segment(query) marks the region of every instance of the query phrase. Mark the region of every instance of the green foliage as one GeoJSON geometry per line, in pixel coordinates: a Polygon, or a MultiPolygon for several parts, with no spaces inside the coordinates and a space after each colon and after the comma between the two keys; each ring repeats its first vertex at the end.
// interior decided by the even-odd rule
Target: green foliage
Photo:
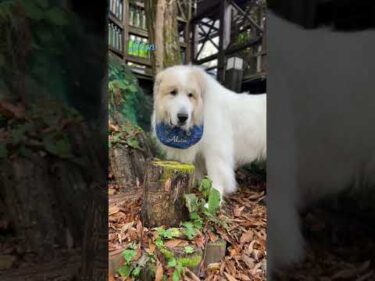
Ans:
{"type": "Polygon", "coordinates": [[[65,131],[66,126],[80,123],[82,120],[81,116],[74,110],[64,105],[51,101],[41,100],[37,103],[33,103],[24,110],[20,117],[14,117],[4,118],[0,127],[6,132],[0,146],[0,158],[5,158],[11,155],[29,158],[35,153],[39,153],[52,155],[56,157],[77,161],[73,154],[70,140],[69,140],[65,131]]]}
{"type": "Polygon", "coordinates": [[[137,135],[141,133],[142,129],[136,125],[133,124],[128,121],[126,121],[120,126],[118,126],[118,130],[116,131],[110,131],[109,136],[109,148],[114,147],[119,144],[124,145],[133,149],[143,150],[140,146],[139,142],[137,138],[137,135]]]}
{"type": "Polygon", "coordinates": [[[212,215],[214,215],[216,213],[220,206],[221,198],[219,191],[214,188],[211,188],[210,191],[208,198],[208,206],[207,211],[212,215]]]}
{"type": "Polygon", "coordinates": [[[109,109],[110,117],[114,123],[120,124],[127,121],[135,125],[140,125],[143,129],[148,130],[151,116],[152,106],[152,102],[151,97],[145,95],[141,88],[139,86],[136,78],[124,63],[111,55],[109,57],[109,81],[108,85],[109,95],[109,109]]]}
{"type": "Polygon", "coordinates": [[[164,227],[160,227],[156,229],[160,237],[164,238],[165,239],[172,239],[181,236],[181,233],[179,229],[177,228],[172,228],[164,229],[164,227]]]}
{"type": "Polygon", "coordinates": [[[205,178],[201,180],[199,186],[199,190],[201,194],[201,197],[199,197],[195,194],[185,194],[185,199],[186,205],[190,213],[190,221],[182,224],[184,228],[184,233],[189,239],[193,239],[198,232],[202,230],[205,221],[227,228],[226,221],[220,220],[216,217],[216,215],[220,207],[221,201],[221,196],[218,190],[217,190],[212,186],[212,182],[209,178],[205,178]]]}
{"type": "Polygon", "coordinates": [[[33,99],[38,99],[42,95],[48,95],[62,99],[66,98],[67,92],[67,83],[66,71],[63,66],[64,64],[63,50],[72,44],[72,38],[78,29],[75,24],[76,20],[73,14],[56,4],[56,1],[42,0],[9,0],[0,2],[0,38],[2,38],[0,44],[0,89],[2,94],[9,95],[10,92],[20,95],[28,96],[33,99]],[[21,90],[18,84],[18,77],[23,77],[25,85],[21,90]]]}
{"type": "Polygon", "coordinates": [[[134,249],[128,249],[123,252],[123,256],[126,262],[129,263],[131,262],[136,255],[136,250],[134,249]]]}
{"type": "Polygon", "coordinates": [[[134,243],[133,243],[128,246],[128,248],[123,251],[122,255],[124,258],[124,263],[117,271],[120,275],[120,276],[125,278],[130,277],[138,278],[140,275],[142,268],[144,268],[149,261],[151,260],[149,256],[145,255],[142,256],[138,261],[134,261],[135,256],[136,257],[138,249],[139,246],[134,243]]]}
{"type": "Polygon", "coordinates": [[[193,247],[189,246],[186,246],[184,249],[184,251],[185,253],[190,254],[194,252],[194,251],[193,247]]]}
{"type": "Polygon", "coordinates": [[[205,206],[205,207],[203,211],[205,214],[211,215],[215,215],[220,206],[221,200],[221,196],[218,190],[217,190],[212,186],[212,182],[209,178],[205,178],[201,180],[199,187],[199,191],[203,193],[204,198],[203,200],[208,203],[203,205],[205,206]]]}

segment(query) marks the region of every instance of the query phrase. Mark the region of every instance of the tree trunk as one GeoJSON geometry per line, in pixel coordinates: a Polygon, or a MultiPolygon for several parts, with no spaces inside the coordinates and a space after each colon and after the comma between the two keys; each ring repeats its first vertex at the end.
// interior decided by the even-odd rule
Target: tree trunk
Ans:
{"type": "Polygon", "coordinates": [[[149,163],[146,170],[144,185],[144,196],[142,210],[142,220],[144,225],[148,227],[152,227],[164,225],[167,226],[178,226],[180,222],[188,219],[188,211],[185,205],[184,194],[191,192],[194,179],[194,173],[195,169],[193,165],[180,163],[171,161],[161,161],[157,160],[149,163]]]}
{"type": "MultiPolygon", "coordinates": [[[[103,220],[103,215],[107,210],[106,192],[104,192],[107,162],[99,158],[98,146],[92,133],[85,123],[71,125],[64,133],[68,137],[73,151],[80,151],[79,157],[72,159],[65,159],[47,154],[43,156],[35,151],[29,158],[18,156],[13,159],[3,159],[0,163],[0,197],[7,208],[7,218],[11,221],[15,231],[15,238],[22,253],[33,253],[35,263],[39,265],[46,276],[55,275],[67,280],[72,276],[79,276],[83,277],[92,276],[93,267],[102,274],[106,273],[107,264],[105,260],[98,260],[98,257],[105,257],[107,251],[107,244],[99,241],[104,241],[108,233],[100,233],[107,226],[107,219],[103,220]],[[69,260],[69,267],[61,268],[61,262],[57,267],[55,262],[60,256],[69,260]]],[[[14,272],[22,280],[40,280],[40,276],[36,274],[36,267],[34,264],[14,272]]],[[[8,275],[7,271],[1,273],[1,280],[13,275],[11,268],[8,275]]],[[[98,280],[90,278],[86,280],[98,280]]],[[[98,271],[95,276],[99,276],[98,271]]]]}
{"type": "Polygon", "coordinates": [[[110,170],[114,177],[116,184],[120,186],[120,190],[125,192],[138,186],[143,183],[145,171],[145,167],[148,160],[152,159],[152,154],[149,141],[147,137],[144,132],[138,133],[137,139],[142,150],[135,148],[130,148],[119,144],[114,147],[110,148],[109,152],[110,164],[110,170]]]}
{"type": "Polygon", "coordinates": [[[176,0],[145,0],[145,10],[147,19],[147,26],[149,35],[150,43],[154,44],[156,49],[151,55],[152,65],[154,73],[157,74],[166,67],[181,64],[182,61],[180,51],[177,18],[177,4],[176,0]]]}

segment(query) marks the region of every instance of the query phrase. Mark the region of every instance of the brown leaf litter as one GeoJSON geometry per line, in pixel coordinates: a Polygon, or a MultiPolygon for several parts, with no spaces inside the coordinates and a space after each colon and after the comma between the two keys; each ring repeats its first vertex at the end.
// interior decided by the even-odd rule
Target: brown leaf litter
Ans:
{"type": "MultiPolygon", "coordinates": [[[[251,280],[258,281],[265,280],[266,258],[266,210],[264,202],[265,192],[265,185],[252,188],[242,188],[236,193],[227,199],[222,209],[218,215],[218,218],[227,222],[227,227],[218,226],[214,229],[207,228],[191,242],[180,238],[172,239],[167,242],[168,247],[178,247],[190,245],[203,248],[208,241],[215,241],[219,238],[226,240],[228,246],[225,257],[218,263],[212,264],[206,268],[202,265],[198,274],[186,269],[184,275],[184,280],[210,280],[247,281],[251,280]]],[[[142,190],[138,189],[138,196],[135,198],[133,189],[132,198],[127,199],[126,195],[115,203],[110,204],[109,231],[109,251],[112,252],[120,249],[124,249],[133,242],[140,243],[145,252],[152,253],[156,250],[153,241],[156,232],[143,227],[140,218],[142,190]]],[[[168,272],[168,268],[163,264],[158,264],[157,269],[157,279],[161,281],[160,276],[168,272]]],[[[117,190],[109,192],[120,196],[117,190]]],[[[116,275],[116,280],[125,280],[116,275]]],[[[134,280],[129,278],[127,280],[134,280]]]]}

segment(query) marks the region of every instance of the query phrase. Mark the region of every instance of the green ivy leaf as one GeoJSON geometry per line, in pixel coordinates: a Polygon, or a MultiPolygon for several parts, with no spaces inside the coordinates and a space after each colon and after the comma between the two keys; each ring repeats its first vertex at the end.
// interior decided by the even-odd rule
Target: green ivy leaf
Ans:
{"type": "Polygon", "coordinates": [[[211,188],[209,195],[208,202],[208,212],[213,215],[214,214],[215,214],[217,210],[218,210],[220,206],[221,198],[220,192],[216,189],[215,188],[211,188]]]}
{"type": "Polygon", "coordinates": [[[162,237],[166,238],[167,239],[171,239],[177,237],[179,237],[181,234],[180,230],[177,228],[170,228],[166,230],[165,231],[162,235],[162,237]]]}
{"type": "Polygon", "coordinates": [[[202,179],[200,183],[199,190],[203,193],[204,197],[208,198],[212,185],[212,181],[210,179],[206,178],[205,178],[203,179],[202,179]]]}
{"type": "Polygon", "coordinates": [[[164,246],[164,242],[160,239],[160,237],[156,239],[155,244],[158,248],[160,248],[164,246]]]}
{"type": "Polygon", "coordinates": [[[141,271],[141,267],[137,266],[136,266],[132,272],[132,276],[137,277],[139,276],[141,271]]]}
{"type": "Polygon", "coordinates": [[[196,237],[197,232],[192,222],[185,222],[182,224],[184,227],[184,233],[187,237],[190,240],[194,239],[195,235],[196,237]]]}
{"type": "Polygon", "coordinates": [[[119,273],[121,277],[125,277],[125,278],[130,276],[131,271],[131,267],[128,265],[124,265],[118,269],[117,272],[119,273]]]}
{"type": "Polygon", "coordinates": [[[141,148],[137,139],[128,139],[127,142],[126,142],[129,147],[137,149],[141,149],[141,148]]]}
{"type": "Polygon", "coordinates": [[[128,90],[131,92],[137,92],[137,88],[133,85],[135,84],[131,84],[130,86],[129,84],[128,90]]]}
{"type": "Polygon", "coordinates": [[[116,80],[116,86],[121,89],[123,90],[127,89],[128,86],[126,84],[124,80],[116,80]]]}
{"type": "Polygon", "coordinates": [[[175,270],[173,273],[172,278],[173,281],[180,281],[180,275],[178,271],[179,270],[175,270]]]}
{"type": "Polygon", "coordinates": [[[176,258],[173,258],[169,260],[167,266],[170,267],[175,267],[177,265],[177,261],[176,258]]]}
{"type": "Polygon", "coordinates": [[[188,209],[190,213],[195,212],[199,209],[199,202],[197,196],[194,194],[185,194],[184,196],[185,198],[186,206],[188,209]]]}
{"type": "Polygon", "coordinates": [[[58,156],[62,158],[67,158],[71,156],[71,147],[69,142],[67,138],[61,138],[57,140],[51,136],[46,135],[43,139],[43,143],[46,150],[50,153],[54,155],[58,156]]]}
{"type": "Polygon", "coordinates": [[[127,263],[130,263],[136,255],[136,250],[132,249],[126,249],[128,250],[124,250],[124,252],[122,254],[124,258],[127,263]]]}
{"type": "Polygon", "coordinates": [[[184,252],[187,254],[192,254],[194,252],[194,248],[190,246],[186,246],[184,249],[184,252]]]}

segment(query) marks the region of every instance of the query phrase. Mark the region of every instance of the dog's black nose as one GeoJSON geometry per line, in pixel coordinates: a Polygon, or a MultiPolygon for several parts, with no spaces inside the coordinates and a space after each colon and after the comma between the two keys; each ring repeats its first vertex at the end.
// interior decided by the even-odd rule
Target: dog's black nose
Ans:
{"type": "Polygon", "coordinates": [[[178,120],[180,124],[184,124],[187,120],[188,118],[188,114],[186,113],[178,113],[177,116],[178,120]]]}

